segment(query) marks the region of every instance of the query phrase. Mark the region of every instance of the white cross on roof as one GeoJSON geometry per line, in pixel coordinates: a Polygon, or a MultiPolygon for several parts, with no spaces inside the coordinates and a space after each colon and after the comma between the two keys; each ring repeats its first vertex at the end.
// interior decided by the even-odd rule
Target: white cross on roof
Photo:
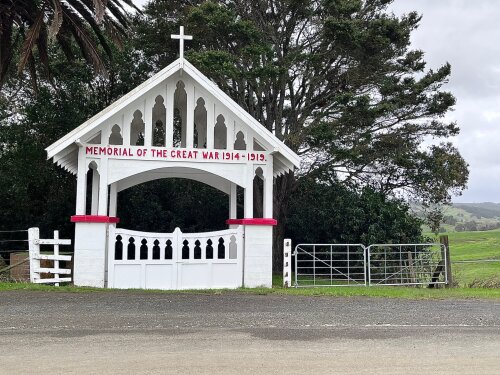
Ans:
{"type": "Polygon", "coordinates": [[[180,31],[179,35],[177,35],[171,34],[171,38],[174,39],[179,39],[180,43],[179,50],[180,48],[180,57],[181,61],[183,60],[184,56],[184,40],[191,40],[194,38],[190,35],[185,35],[184,32],[184,27],[182,26],[180,26],[180,31]]]}

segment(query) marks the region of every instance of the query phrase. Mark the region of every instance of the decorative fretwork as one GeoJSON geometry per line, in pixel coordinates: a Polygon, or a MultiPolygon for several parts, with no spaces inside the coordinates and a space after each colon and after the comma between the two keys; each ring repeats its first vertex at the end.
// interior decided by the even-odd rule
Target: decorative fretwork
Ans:
{"type": "Polygon", "coordinates": [[[225,259],[225,250],[224,239],[221,237],[218,242],[219,242],[218,247],[218,259],[225,259]]]}
{"type": "Polygon", "coordinates": [[[127,247],[127,260],[135,260],[135,251],[136,247],[134,241],[135,243],[135,239],[132,237],[129,238],[129,243],[127,247]]]}
{"type": "Polygon", "coordinates": [[[116,236],[115,249],[115,260],[122,260],[123,258],[123,249],[122,236],[118,235],[116,236]]]}
{"type": "Polygon", "coordinates": [[[207,240],[206,253],[206,259],[213,259],[213,249],[212,245],[213,243],[211,239],[209,239],[207,240]]]}
{"type": "Polygon", "coordinates": [[[189,244],[188,240],[184,240],[183,242],[182,253],[182,259],[189,259],[189,244]]]}
{"type": "Polygon", "coordinates": [[[165,259],[168,260],[172,259],[173,257],[173,253],[172,242],[169,238],[166,242],[165,253],[165,259]]]}
{"type": "Polygon", "coordinates": [[[143,260],[147,260],[148,258],[148,250],[147,241],[146,239],[142,239],[141,244],[142,244],[140,248],[140,259],[143,260]]]}
{"type": "Polygon", "coordinates": [[[156,238],[155,241],[153,243],[154,245],[152,251],[152,259],[159,260],[160,258],[160,250],[159,243],[160,243],[156,238]]]}

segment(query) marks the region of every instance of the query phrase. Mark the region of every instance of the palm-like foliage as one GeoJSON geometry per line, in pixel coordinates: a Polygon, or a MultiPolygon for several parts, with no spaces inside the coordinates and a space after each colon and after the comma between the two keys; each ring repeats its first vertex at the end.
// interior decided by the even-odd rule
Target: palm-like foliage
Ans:
{"type": "Polygon", "coordinates": [[[49,60],[48,49],[49,43],[56,42],[69,59],[73,58],[72,41],[76,42],[84,58],[99,71],[104,71],[104,64],[99,48],[99,44],[107,55],[111,55],[111,50],[108,40],[118,42],[124,36],[129,25],[129,21],[124,6],[128,6],[132,9],[138,10],[130,0],[0,0],[0,88],[6,79],[15,55],[19,53],[18,71],[22,72],[27,66],[33,76],[35,72],[35,64],[34,51],[36,50],[41,63],[48,67],[49,60]]]}

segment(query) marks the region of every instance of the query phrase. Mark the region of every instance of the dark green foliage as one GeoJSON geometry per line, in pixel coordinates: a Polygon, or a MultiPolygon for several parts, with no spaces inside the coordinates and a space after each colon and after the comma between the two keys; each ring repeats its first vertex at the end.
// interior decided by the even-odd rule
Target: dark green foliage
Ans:
{"type": "Polygon", "coordinates": [[[135,53],[126,48],[117,54],[121,57],[116,64],[110,67],[110,74],[107,79],[94,77],[92,68],[80,60],[68,65],[63,56],[55,55],[52,61],[51,70],[55,76],[53,82],[41,81],[37,93],[21,81],[11,80],[8,87],[4,87],[0,102],[0,201],[2,205],[0,211],[0,230],[23,229],[34,226],[40,227],[43,235],[51,236],[51,231],[57,229],[61,230],[61,235],[67,238],[73,236],[73,226],[70,222],[70,216],[75,214],[76,177],[46,159],[45,148],[69,132],[146,79],[146,73],[135,53]]]}
{"type": "Polygon", "coordinates": [[[118,194],[118,215],[121,220],[121,226],[130,229],[154,232],[172,232],[177,226],[184,232],[198,232],[227,229],[225,222],[228,217],[228,196],[221,192],[207,185],[194,181],[182,179],[167,179],[145,183],[126,190],[118,194]]]}
{"type": "MultiPolygon", "coordinates": [[[[42,64],[45,69],[45,73],[50,73],[50,46],[56,44],[64,54],[69,61],[73,61],[78,53],[99,71],[105,71],[105,64],[103,56],[112,57],[113,43],[120,44],[129,26],[129,20],[124,5],[139,11],[131,0],[64,0],[31,0],[17,1],[3,0],[0,4],[0,89],[5,82],[9,74],[14,72],[11,66],[17,60],[19,74],[28,66],[34,89],[36,90],[36,75],[42,64]]],[[[50,78],[51,74],[45,74],[50,78]]]]}
{"type": "MultiPolygon", "coordinates": [[[[356,191],[364,186],[373,186],[385,196],[397,196],[402,192],[407,196],[430,204],[448,202],[452,193],[460,193],[468,180],[468,166],[456,149],[446,139],[459,133],[459,126],[446,120],[445,115],[455,104],[455,97],[443,88],[451,73],[451,66],[447,63],[435,70],[427,69],[423,51],[410,49],[410,35],[418,26],[421,17],[414,11],[400,18],[386,11],[391,0],[321,0],[317,1],[267,0],[184,1],[152,0],[137,21],[137,46],[158,70],[177,56],[177,45],[167,39],[182,24],[195,39],[188,44],[187,58],[215,82],[246,110],[292,149],[306,158],[298,177],[306,176],[327,182],[340,181],[356,191]],[[432,138],[431,147],[423,143],[432,138]]],[[[296,179],[292,174],[275,180],[274,217],[281,223],[285,222],[287,207],[296,179]]],[[[275,263],[279,268],[284,227],[280,223],[275,230],[275,263]]]]}
{"type": "Polygon", "coordinates": [[[286,236],[296,244],[301,243],[360,243],[366,245],[377,243],[417,243],[422,242],[421,227],[422,221],[412,216],[407,205],[401,201],[390,199],[368,187],[359,192],[351,191],[341,184],[328,185],[316,182],[311,179],[300,179],[297,188],[290,200],[289,214],[286,224],[286,236]]]}

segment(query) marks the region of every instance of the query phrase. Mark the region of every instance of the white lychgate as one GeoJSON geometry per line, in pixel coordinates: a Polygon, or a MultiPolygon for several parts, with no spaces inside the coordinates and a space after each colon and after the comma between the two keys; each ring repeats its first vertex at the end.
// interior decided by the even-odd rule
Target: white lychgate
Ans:
{"type": "Polygon", "coordinates": [[[74,281],[77,285],[171,289],[194,288],[272,286],[272,226],[277,223],[273,218],[273,178],[299,167],[300,158],[183,57],[183,40],[192,38],[181,29],[180,34],[172,37],[180,40],[180,58],[47,148],[48,158],[77,176],[76,214],[71,218],[75,225],[74,281]],[[117,195],[122,191],[135,185],[162,178],[186,178],[207,184],[227,194],[229,198],[228,227],[226,231],[202,233],[183,233],[180,228],[172,233],[137,232],[117,227],[117,195]],[[254,219],[253,179],[263,184],[263,204],[257,212],[263,212],[263,217],[254,219]],[[244,217],[237,218],[236,201],[237,185],[244,189],[244,217]],[[87,184],[92,185],[89,198],[87,192],[87,184]]]}

